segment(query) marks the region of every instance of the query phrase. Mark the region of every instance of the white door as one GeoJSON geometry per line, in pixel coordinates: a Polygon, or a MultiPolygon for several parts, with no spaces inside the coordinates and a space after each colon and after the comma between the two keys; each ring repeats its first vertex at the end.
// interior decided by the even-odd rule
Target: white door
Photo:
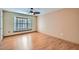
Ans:
{"type": "Polygon", "coordinates": [[[3,19],[3,12],[0,8],[0,42],[3,38],[3,21],[2,23],[3,19]]]}

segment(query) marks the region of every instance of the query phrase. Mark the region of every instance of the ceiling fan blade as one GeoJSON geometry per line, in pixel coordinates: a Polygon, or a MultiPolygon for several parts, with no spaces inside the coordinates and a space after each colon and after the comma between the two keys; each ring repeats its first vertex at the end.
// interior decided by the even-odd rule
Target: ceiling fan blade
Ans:
{"type": "Polygon", "coordinates": [[[33,13],[33,11],[30,11],[30,13],[33,13]]]}
{"type": "Polygon", "coordinates": [[[34,14],[40,14],[40,12],[34,12],[34,14]]]}

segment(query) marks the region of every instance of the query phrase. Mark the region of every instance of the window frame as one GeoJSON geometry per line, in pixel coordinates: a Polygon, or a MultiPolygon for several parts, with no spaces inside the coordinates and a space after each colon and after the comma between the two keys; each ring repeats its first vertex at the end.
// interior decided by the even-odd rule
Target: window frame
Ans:
{"type": "MultiPolygon", "coordinates": [[[[20,32],[27,31],[31,31],[32,29],[32,19],[30,18],[26,17],[14,16],[13,28],[13,32],[20,32]],[[16,23],[16,19],[19,18],[28,19],[25,21],[27,21],[26,23],[27,25],[26,24],[27,28],[25,31],[22,27],[22,30],[17,30],[16,26],[17,28],[16,23]],[[30,30],[28,26],[29,22],[28,24],[29,18],[31,21],[31,25],[30,30]],[[15,30],[15,28],[16,28],[16,29],[15,30]]],[[[24,23],[23,22],[23,24],[24,24],[24,23]]],[[[22,26],[23,26],[23,25],[22,24],[22,26]]]]}

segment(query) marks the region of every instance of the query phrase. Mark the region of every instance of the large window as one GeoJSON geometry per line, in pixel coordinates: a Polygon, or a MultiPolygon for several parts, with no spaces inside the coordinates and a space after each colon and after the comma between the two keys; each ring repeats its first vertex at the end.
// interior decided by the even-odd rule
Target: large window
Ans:
{"type": "Polygon", "coordinates": [[[32,20],[29,18],[17,17],[15,17],[14,22],[14,32],[25,31],[33,30],[32,29],[32,20]]]}

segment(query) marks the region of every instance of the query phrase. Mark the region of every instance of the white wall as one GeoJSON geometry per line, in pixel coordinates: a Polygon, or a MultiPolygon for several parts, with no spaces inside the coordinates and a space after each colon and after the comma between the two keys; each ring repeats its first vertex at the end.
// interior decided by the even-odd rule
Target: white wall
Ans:
{"type": "Polygon", "coordinates": [[[74,8],[70,9],[65,9],[55,12],[51,12],[45,15],[39,16],[38,19],[38,31],[49,35],[63,39],[71,42],[78,43],[79,45],[79,10],[77,7],[76,9],[74,8]]]}
{"type": "Polygon", "coordinates": [[[13,26],[14,18],[15,17],[17,16],[22,17],[26,17],[27,19],[28,16],[23,14],[10,12],[4,11],[3,14],[4,18],[3,16],[4,22],[4,36],[15,35],[13,34],[25,33],[35,31],[37,31],[37,22],[36,24],[37,20],[37,17],[36,16],[32,17],[32,30],[30,31],[18,32],[13,32],[13,28],[14,24],[13,26]]]}

